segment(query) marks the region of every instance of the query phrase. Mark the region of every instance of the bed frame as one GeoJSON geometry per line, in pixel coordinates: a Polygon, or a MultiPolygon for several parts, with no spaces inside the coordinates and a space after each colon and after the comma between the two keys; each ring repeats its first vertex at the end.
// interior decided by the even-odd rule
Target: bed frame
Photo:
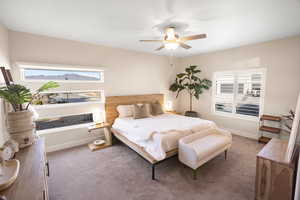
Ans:
{"type": "MultiPolygon", "coordinates": [[[[162,105],[164,105],[164,95],[162,94],[150,94],[146,95],[141,95],[119,96],[110,96],[106,97],[105,107],[106,117],[106,121],[111,124],[113,124],[114,120],[118,117],[117,106],[120,105],[127,105],[141,103],[153,103],[158,101],[162,105]]],[[[152,165],[152,180],[155,180],[155,166],[159,163],[173,156],[177,155],[178,151],[178,149],[176,149],[166,152],[166,158],[163,160],[158,161],[154,158],[148,153],[140,146],[132,142],[125,137],[120,133],[112,128],[111,131],[116,138],[125,144],[133,150],[152,165]]]]}

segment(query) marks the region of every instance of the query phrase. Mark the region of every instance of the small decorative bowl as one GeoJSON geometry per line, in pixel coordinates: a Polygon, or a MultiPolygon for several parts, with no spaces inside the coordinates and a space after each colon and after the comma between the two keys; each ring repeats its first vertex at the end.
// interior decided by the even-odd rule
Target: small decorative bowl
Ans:
{"type": "Polygon", "coordinates": [[[100,146],[105,144],[105,140],[99,139],[100,140],[96,140],[92,143],[96,146],[100,146]]]}

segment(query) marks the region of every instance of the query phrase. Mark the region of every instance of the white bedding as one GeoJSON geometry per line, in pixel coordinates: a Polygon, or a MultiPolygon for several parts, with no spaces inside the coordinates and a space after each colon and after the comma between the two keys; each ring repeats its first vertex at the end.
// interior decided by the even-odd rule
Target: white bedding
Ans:
{"type": "Polygon", "coordinates": [[[141,119],[125,118],[117,118],[113,124],[113,128],[122,134],[128,139],[133,142],[141,146],[150,154],[157,160],[163,160],[166,156],[166,152],[174,149],[178,147],[178,141],[180,138],[198,131],[204,130],[216,126],[212,121],[204,120],[199,118],[195,118],[187,117],[179,115],[171,114],[162,114],[162,115],[150,117],[141,119]]]}

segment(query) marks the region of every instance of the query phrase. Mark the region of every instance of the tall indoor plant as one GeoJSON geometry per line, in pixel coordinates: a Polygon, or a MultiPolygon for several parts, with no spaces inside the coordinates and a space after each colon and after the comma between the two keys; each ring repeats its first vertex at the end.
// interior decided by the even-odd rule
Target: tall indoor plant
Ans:
{"type": "Polygon", "coordinates": [[[198,100],[201,93],[202,94],[204,90],[208,90],[211,86],[211,81],[207,79],[202,79],[198,77],[198,76],[201,71],[202,70],[197,69],[197,66],[193,65],[188,67],[187,67],[183,73],[178,73],[176,76],[175,82],[170,86],[169,90],[175,92],[177,92],[176,98],[177,98],[180,92],[185,90],[188,92],[190,100],[190,110],[185,112],[185,115],[188,116],[197,117],[197,112],[196,112],[192,110],[192,101],[194,96],[198,100]]]}
{"type": "Polygon", "coordinates": [[[0,88],[0,98],[2,98],[9,102],[12,107],[13,111],[8,113],[7,119],[8,131],[10,134],[12,139],[16,140],[21,148],[29,145],[33,143],[34,139],[34,128],[32,116],[33,116],[32,112],[29,110],[29,106],[32,102],[40,93],[49,89],[58,87],[59,86],[56,82],[50,81],[43,85],[33,93],[29,89],[22,85],[18,84],[11,84],[0,88]]]}

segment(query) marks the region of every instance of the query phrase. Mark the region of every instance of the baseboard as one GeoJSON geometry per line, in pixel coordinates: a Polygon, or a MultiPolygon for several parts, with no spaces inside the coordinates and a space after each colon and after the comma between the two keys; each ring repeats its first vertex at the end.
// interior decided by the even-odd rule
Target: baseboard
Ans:
{"type": "Polygon", "coordinates": [[[231,132],[232,134],[248,138],[256,140],[258,140],[259,136],[259,134],[257,133],[252,133],[244,131],[232,129],[230,128],[225,128],[227,127],[223,128],[231,132]]]}
{"type": "Polygon", "coordinates": [[[98,136],[91,136],[83,139],[71,141],[69,142],[56,145],[46,146],[46,152],[48,153],[61,150],[66,149],[73,147],[80,146],[86,144],[87,144],[92,141],[96,139],[103,139],[104,137],[102,138],[98,136]]]}
{"type": "MultiPolygon", "coordinates": [[[[92,141],[96,139],[99,139],[99,135],[95,135],[97,136],[90,136],[86,138],[78,140],[71,141],[64,143],[56,145],[46,146],[46,151],[47,153],[61,150],[66,149],[73,147],[82,145],[87,144],[92,141]]],[[[259,136],[258,133],[252,133],[239,130],[231,129],[232,128],[221,127],[231,132],[232,134],[237,135],[248,138],[256,140],[258,140],[259,136]]],[[[101,139],[101,136],[100,137],[101,139]]]]}

